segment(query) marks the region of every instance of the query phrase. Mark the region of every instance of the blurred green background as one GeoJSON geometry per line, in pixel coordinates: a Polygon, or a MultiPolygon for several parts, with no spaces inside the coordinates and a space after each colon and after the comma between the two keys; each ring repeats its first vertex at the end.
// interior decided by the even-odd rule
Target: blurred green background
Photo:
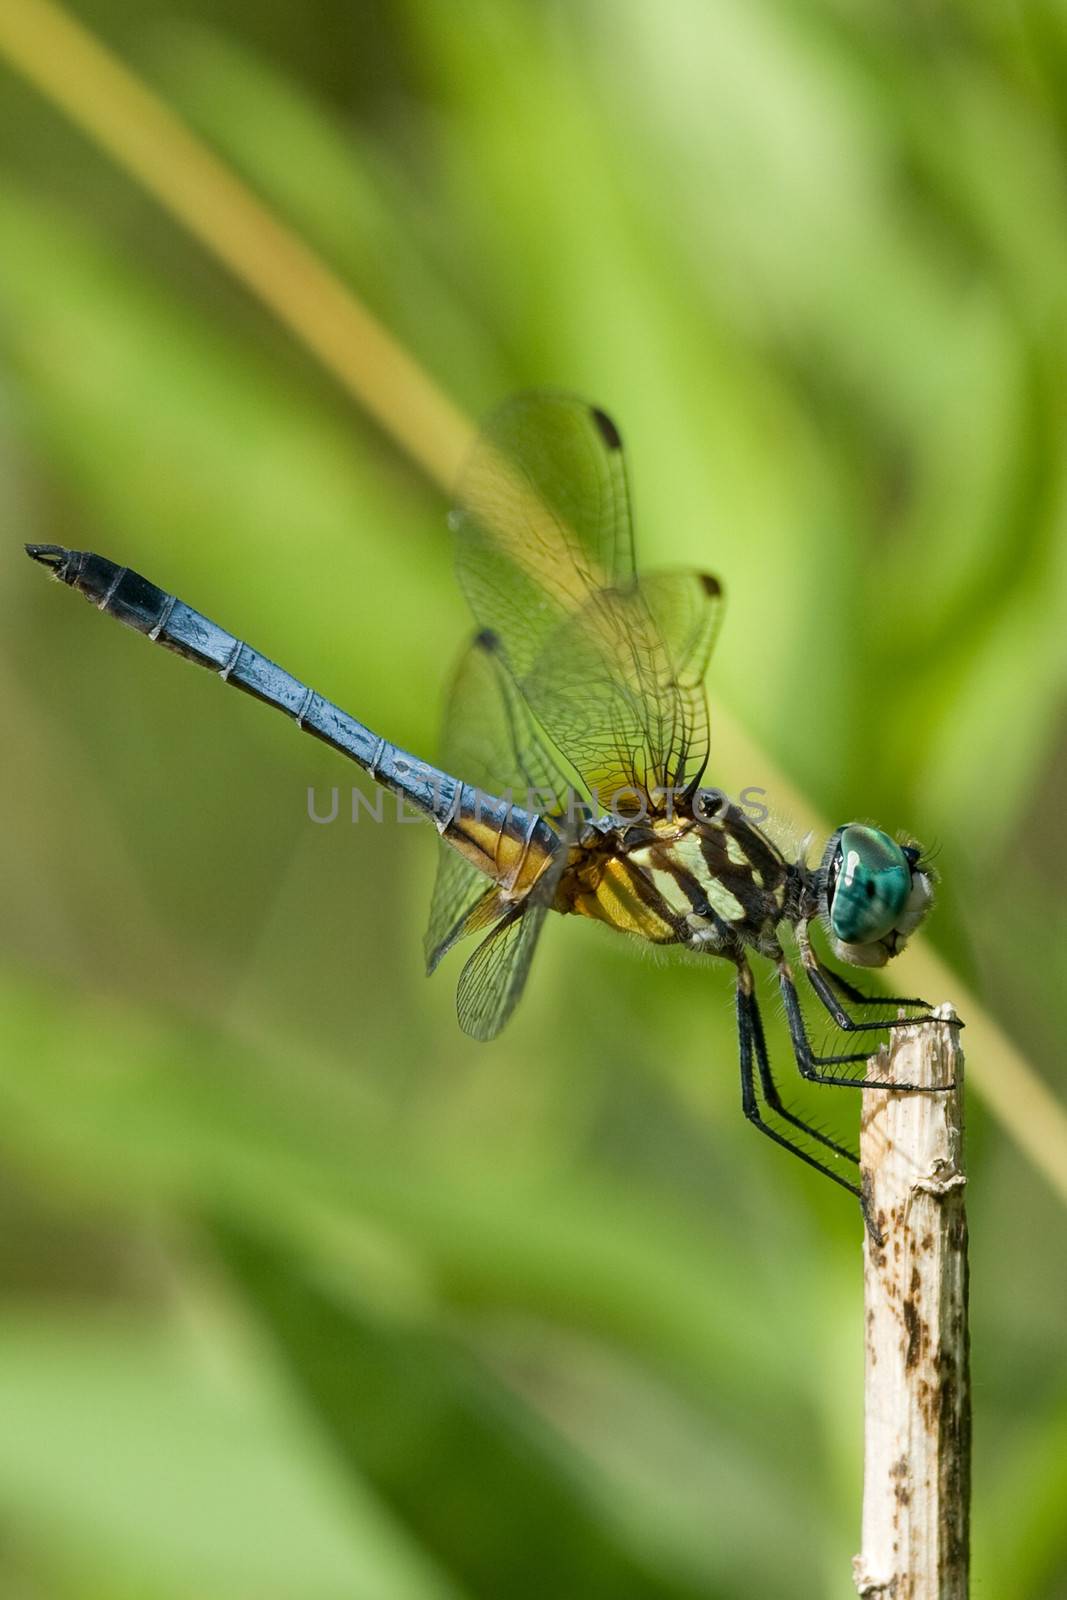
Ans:
{"type": "MultiPolygon", "coordinates": [[[[452,579],[443,498],[246,292],[23,80],[0,65],[0,677],[6,773],[0,834],[0,1593],[20,1597],[359,1600],[679,1600],[848,1595],[859,1534],[862,1333],[859,1216],[844,1196],[752,1134],[740,1116],[728,972],[645,960],[601,930],[551,919],[518,1017],[495,1047],[467,1042],[452,1016],[457,958],[427,984],[420,945],[435,861],[429,829],[310,824],[305,793],[351,782],[338,758],[52,587],[21,555],[24,539],[102,550],[174,590],[408,748],[432,755],[445,682],[470,623],[452,579]]],[[[571,386],[612,409],[629,443],[644,558],[720,571],[730,603],[709,686],[832,819],[870,815],[939,845],[944,886],[930,936],[1059,1091],[1067,1020],[1067,879],[1063,854],[1067,276],[1067,14],[1057,0],[558,0],[380,0],[265,7],[250,0],[79,0],[74,12],[182,114],[473,414],[526,384],[571,386]]],[[[1000,1600],[1067,1597],[1067,1238],[1062,1207],[971,1095],[976,1593],[1000,1600]]],[[[806,1108],[853,1130],[859,1108],[822,1094],[806,1108]]],[[[774,1047],[786,1039],[768,990],[774,1047]]]]}

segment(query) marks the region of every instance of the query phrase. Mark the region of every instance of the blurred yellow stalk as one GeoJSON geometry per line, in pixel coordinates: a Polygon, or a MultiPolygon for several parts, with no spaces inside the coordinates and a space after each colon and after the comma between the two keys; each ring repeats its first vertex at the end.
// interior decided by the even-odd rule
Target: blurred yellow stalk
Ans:
{"type": "MultiPolygon", "coordinates": [[[[380,426],[433,481],[449,492],[473,437],[473,425],[356,297],[123,63],[53,0],[4,0],[0,8],[0,52],[138,181],[280,319],[380,426]]],[[[998,1119],[1062,1198],[1067,1202],[1067,1113],[1016,1047],[936,953],[919,940],[893,966],[903,989],[937,1003],[948,999],[966,1021],[969,1075],[998,1119]]],[[[717,775],[728,788],[732,779],[766,787],[778,812],[823,838],[831,831],[823,819],[735,722],[716,706],[714,720],[717,775]]]]}
{"type": "Polygon", "coordinates": [[[431,479],[452,483],[472,435],[471,426],[424,371],[298,237],[285,227],[156,95],[69,14],[47,0],[5,0],[0,7],[0,50],[46,97],[61,108],[262,300],[431,479]]]}

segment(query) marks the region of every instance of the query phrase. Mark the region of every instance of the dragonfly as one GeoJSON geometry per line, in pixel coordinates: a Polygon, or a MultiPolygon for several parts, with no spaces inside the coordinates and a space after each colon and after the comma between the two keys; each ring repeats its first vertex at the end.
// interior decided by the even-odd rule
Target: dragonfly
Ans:
{"type": "Polygon", "coordinates": [[[733,966],[742,1111],[757,1130],[863,1201],[856,1153],[785,1105],[772,1067],[752,969],[754,958],[774,966],[796,1069],[809,1082],[871,1089],[885,1082],[859,1069],[871,1050],[815,1051],[800,1003],[796,970],[845,1037],[929,1019],[924,1000],[863,993],[818,951],[813,933],[821,927],[834,958],[846,967],[880,969],[902,950],[933,904],[935,876],[918,843],[861,821],[835,828],[816,864],[778,844],[744,807],[704,781],[711,749],[704,677],[722,618],[723,585],[708,572],[677,570],[638,574],[628,476],[620,432],[606,411],[566,392],[536,391],[515,396],[490,415],[461,474],[451,518],[458,578],[478,627],[458,666],[447,705],[439,766],[392,744],[228,631],[145,578],[101,556],[48,544],[28,544],[27,554],[111,616],[290,717],[303,730],[332,747],[434,824],[442,845],[424,950],[429,973],[460,940],[481,935],[458,980],[459,1024],[476,1040],[492,1040],[507,1022],[524,988],[547,913],[579,915],[657,946],[676,946],[733,966]],[[898,1013],[878,1022],[854,1014],[856,1006],[898,1013]]]}

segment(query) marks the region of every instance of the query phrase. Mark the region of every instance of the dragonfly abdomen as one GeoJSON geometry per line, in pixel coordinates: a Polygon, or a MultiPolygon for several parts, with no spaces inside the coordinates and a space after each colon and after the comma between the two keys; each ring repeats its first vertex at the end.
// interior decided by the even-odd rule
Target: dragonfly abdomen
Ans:
{"type": "MultiPolygon", "coordinates": [[[[30,545],[26,549],[34,559],[51,568],[58,579],[80,592],[103,612],[194,663],[216,672],[225,682],[286,713],[299,727],[351,758],[379,784],[397,794],[434,822],[441,834],[462,849],[465,841],[451,838],[457,818],[464,816],[476,793],[453,776],[417,758],[383,738],[233,634],[135,572],[97,554],[48,545],[30,545]]],[[[537,818],[527,857],[535,842],[547,850],[556,836],[537,818]]],[[[529,814],[516,815],[508,826],[521,832],[530,822],[529,814]]],[[[501,819],[491,812],[485,825],[490,828],[501,819]]]]}
{"type": "Polygon", "coordinates": [[[451,815],[440,828],[443,838],[474,866],[497,884],[507,899],[517,902],[527,894],[562,846],[557,835],[539,814],[514,806],[507,800],[487,794],[469,785],[463,785],[458,789],[451,815]]]}

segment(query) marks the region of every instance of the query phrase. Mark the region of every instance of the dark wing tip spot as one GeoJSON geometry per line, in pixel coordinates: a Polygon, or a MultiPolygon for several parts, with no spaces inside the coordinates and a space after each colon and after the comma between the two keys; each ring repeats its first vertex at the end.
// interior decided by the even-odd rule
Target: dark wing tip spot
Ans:
{"type": "Polygon", "coordinates": [[[712,597],[722,596],[722,586],[720,580],[712,574],[704,573],[700,573],[699,577],[705,593],[712,597]]]}
{"type": "Polygon", "coordinates": [[[613,420],[602,410],[596,407],[590,408],[592,418],[602,438],[609,449],[618,450],[622,449],[622,441],[621,436],[613,420]]]}
{"type": "Polygon", "coordinates": [[[494,653],[498,650],[500,641],[496,632],[489,628],[484,628],[476,636],[474,642],[476,647],[485,651],[494,653]]]}

